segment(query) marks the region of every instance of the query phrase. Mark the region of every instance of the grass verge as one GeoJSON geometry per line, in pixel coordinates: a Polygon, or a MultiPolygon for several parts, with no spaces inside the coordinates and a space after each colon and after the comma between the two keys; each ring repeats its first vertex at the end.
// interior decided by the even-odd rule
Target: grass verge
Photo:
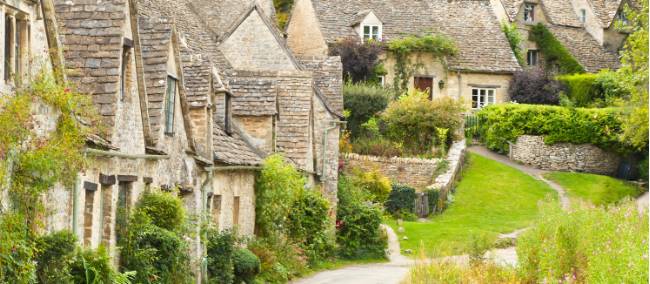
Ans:
{"type": "Polygon", "coordinates": [[[545,177],[557,183],[565,189],[570,198],[584,200],[596,205],[609,205],[618,202],[627,197],[635,198],[643,193],[643,189],[629,182],[623,181],[607,176],[583,173],[561,172],[553,172],[545,175],[545,177]]]}

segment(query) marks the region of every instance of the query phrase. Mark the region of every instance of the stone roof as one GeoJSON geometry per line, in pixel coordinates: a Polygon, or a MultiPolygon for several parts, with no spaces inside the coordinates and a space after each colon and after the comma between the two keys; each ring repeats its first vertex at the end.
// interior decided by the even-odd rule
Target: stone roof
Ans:
{"type": "Polygon", "coordinates": [[[218,29],[214,29],[213,32],[219,39],[223,36],[236,25],[250,12],[252,6],[259,6],[267,17],[273,18],[275,12],[273,7],[271,1],[266,1],[267,5],[262,6],[257,0],[222,0],[218,1],[210,0],[192,0],[190,6],[192,9],[205,23],[209,27],[218,27],[218,29]]]}
{"type": "Polygon", "coordinates": [[[114,129],[119,87],[120,64],[122,51],[123,29],[126,23],[126,0],[88,1],[74,1],[55,0],[54,2],[60,40],[63,47],[63,54],[65,62],[65,72],[68,79],[79,88],[79,92],[90,95],[94,104],[102,118],[103,125],[107,126],[108,133],[103,134],[110,138],[114,129]]]}
{"type": "MultiPolygon", "coordinates": [[[[371,12],[372,14],[372,10],[368,9],[369,10],[365,10],[361,11],[354,15],[350,24],[350,26],[354,26],[359,25],[371,12]]],[[[381,22],[381,19],[380,20],[381,22]]]]}
{"type": "Polygon", "coordinates": [[[314,7],[325,39],[329,44],[343,37],[359,37],[349,25],[360,11],[371,10],[383,21],[383,40],[388,40],[410,34],[420,35],[434,32],[438,32],[449,36],[455,40],[460,51],[459,56],[449,62],[450,69],[483,72],[513,72],[521,69],[501,30],[497,19],[488,0],[460,0],[454,1],[440,0],[407,1],[399,0],[313,0],[314,7]]]}
{"type": "Polygon", "coordinates": [[[590,2],[594,12],[600,20],[603,27],[606,28],[610,27],[614,20],[622,4],[622,0],[590,0],[590,2]]]}
{"type": "Polygon", "coordinates": [[[188,101],[191,106],[203,106],[207,105],[212,88],[218,89],[223,87],[218,80],[213,80],[212,65],[208,59],[200,54],[195,54],[184,48],[181,53],[182,59],[182,67],[185,86],[188,101]]]}
{"type": "Polygon", "coordinates": [[[239,135],[238,131],[233,131],[233,135],[228,135],[221,127],[218,123],[215,123],[213,129],[214,160],[223,163],[230,165],[241,165],[256,166],[262,164],[262,159],[260,155],[239,135]]]}
{"type": "Polygon", "coordinates": [[[268,116],[277,114],[276,103],[277,91],[274,79],[262,78],[253,76],[232,77],[229,81],[230,89],[234,95],[231,102],[233,115],[252,116],[268,116]]]}
{"type": "Polygon", "coordinates": [[[577,14],[569,0],[542,0],[541,1],[545,16],[547,17],[550,23],[557,25],[567,26],[574,27],[582,27],[583,25],[580,21],[577,14]]]}
{"type": "Polygon", "coordinates": [[[145,79],[148,107],[149,120],[154,142],[155,143],[162,127],[164,117],[163,112],[163,108],[167,87],[167,63],[168,63],[172,37],[172,25],[170,20],[163,18],[156,18],[138,17],[138,25],[142,54],[144,78],[145,79]]]}
{"type": "Polygon", "coordinates": [[[503,6],[510,21],[514,21],[519,12],[521,6],[524,2],[524,0],[500,0],[503,6]]]}
{"type": "Polygon", "coordinates": [[[563,44],[588,72],[597,72],[602,69],[615,69],[619,67],[619,60],[617,55],[606,50],[583,28],[569,27],[565,26],[551,25],[548,28],[562,44],[563,44]]]}

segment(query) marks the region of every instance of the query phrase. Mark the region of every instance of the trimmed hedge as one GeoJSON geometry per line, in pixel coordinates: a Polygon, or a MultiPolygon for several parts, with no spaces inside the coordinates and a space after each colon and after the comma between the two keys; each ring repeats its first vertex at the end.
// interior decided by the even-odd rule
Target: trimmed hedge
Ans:
{"type": "Polygon", "coordinates": [[[415,189],[411,187],[405,185],[393,184],[392,189],[390,193],[387,201],[385,205],[386,211],[392,214],[407,213],[415,213],[415,201],[417,197],[415,189]]]}
{"type": "Polygon", "coordinates": [[[581,108],[569,108],[556,106],[534,105],[503,104],[486,107],[477,113],[480,121],[480,128],[481,138],[488,148],[503,153],[507,153],[509,149],[508,142],[515,142],[520,135],[542,135],[547,145],[562,142],[578,144],[589,143],[606,150],[610,150],[621,153],[626,153],[632,150],[630,146],[620,139],[623,116],[623,110],[612,108],[593,109],[581,108]]]}
{"type": "Polygon", "coordinates": [[[534,41],[543,55],[546,62],[547,67],[553,66],[560,74],[584,73],[585,69],[573,56],[555,37],[542,23],[538,23],[537,25],[533,26],[530,32],[529,40],[534,41]]]}
{"type": "Polygon", "coordinates": [[[568,97],[574,106],[581,107],[600,107],[610,105],[614,103],[619,99],[624,99],[629,97],[630,93],[619,81],[615,73],[606,70],[596,74],[575,74],[558,76],[557,80],[566,86],[568,97]]]}
{"type": "Polygon", "coordinates": [[[362,125],[368,121],[372,117],[384,110],[388,106],[389,100],[395,95],[392,91],[376,85],[360,83],[359,84],[347,83],[343,86],[344,109],[349,112],[349,116],[347,118],[347,127],[354,139],[361,136],[362,125]]]}
{"type": "Polygon", "coordinates": [[[261,270],[261,266],[260,259],[253,253],[249,250],[244,248],[240,248],[234,252],[233,256],[233,260],[235,279],[234,283],[242,283],[251,284],[255,283],[255,277],[259,274],[261,270]]]}

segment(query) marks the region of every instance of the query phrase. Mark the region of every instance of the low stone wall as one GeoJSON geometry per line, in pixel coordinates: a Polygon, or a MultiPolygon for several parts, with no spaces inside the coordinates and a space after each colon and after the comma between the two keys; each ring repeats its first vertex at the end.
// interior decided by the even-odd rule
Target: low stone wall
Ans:
{"type": "Polygon", "coordinates": [[[351,168],[359,168],[365,171],[368,171],[376,169],[392,180],[399,183],[422,189],[430,185],[433,179],[433,175],[441,159],[430,159],[408,158],[392,157],[392,158],[362,155],[351,153],[342,155],[345,161],[346,167],[351,168]]]}
{"type": "Polygon", "coordinates": [[[564,171],[575,171],[611,175],[616,172],[621,161],[620,157],[613,153],[605,151],[591,144],[581,144],[559,143],[551,145],[546,145],[543,140],[543,136],[533,136],[525,135],[519,137],[515,143],[510,145],[510,159],[545,170],[564,171]]]}
{"type": "Polygon", "coordinates": [[[464,140],[453,143],[448,152],[447,161],[448,164],[446,172],[436,177],[433,183],[427,188],[431,188],[440,190],[441,194],[446,200],[446,194],[454,185],[454,184],[459,177],[459,173],[461,172],[464,162],[464,158],[466,149],[466,142],[467,141],[464,140]]]}

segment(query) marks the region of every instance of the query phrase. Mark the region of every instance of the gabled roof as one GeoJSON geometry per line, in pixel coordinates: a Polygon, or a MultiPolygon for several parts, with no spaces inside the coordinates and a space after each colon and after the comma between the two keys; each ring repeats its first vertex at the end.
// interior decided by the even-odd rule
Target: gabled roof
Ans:
{"type": "Polygon", "coordinates": [[[516,18],[522,5],[524,2],[524,0],[500,0],[503,6],[510,21],[514,21],[516,18]]]}
{"type": "Polygon", "coordinates": [[[576,27],[582,27],[583,25],[580,21],[577,14],[569,0],[541,0],[543,10],[545,15],[552,24],[565,26],[576,27]]]}
{"type": "MultiPolygon", "coordinates": [[[[360,24],[366,17],[372,13],[373,14],[372,10],[368,9],[359,12],[353,16],[352,21],[350,24],[350,26],[355,26],[360,24]]],[[[380,18],[379,20],[383,23],[383,22],[380,18]]]]}
{"type": "Polygon", "coordinates": [[[347,37],[359,37],[349,24],[360,11],[371,10],[383,21],[383,33],[384,41],[410,34],[421,35],[433,32],[447,35],[455,41],[461,53],[449,62],[450,69],[483,72],[502,72],[507,73],[517,71],[520,67],[502,32],[498,21],[488,0],[458,0],[454,1],[440,0],[406,1],[400,0],[312,0],[318,20],[326,42],[331,43],[339,39],[347,37]]]}
{"type": "Polygon", "coordinates": [[[619,11],[622,5],[623,1],[621,0],[589,0],[594,12],[599,19],[603,27],[606,28],[610,27],[613,22],[615,17],[619,11]]]}
{"type": "Polygon", "coordinates": [[[232,135],[228,135],[221,127],[218,123],[215,123],[213,129],[214,161],[230,165],[239,165],[256,166],[262,164],[262,159],[260,154],[249,144],[241,136],[238,129],[234,130],[232,135]]]}
{"type": "Polygon", "coordinates": [[[126,24],[125,1],[121,0],[91,1],[74,1],[54,0],[56,17],[57,21],[60,41],[62,45],[66,77],[77,86],[80,93],[91,95],[93,102],[102,118],[102,123],[106,126],[108,133],[103,133],[109,140],[114,130],[118,96],[119,84],[120,64],[122,51],[123,29],[126,24]]]}
{"type": "Polygon", "coordinates": [[[183,70],[188,101],[191,106],[205,106],[208,104],[209,98],[213,89],[218,89],[224,87],[220,84],[220,80],[214,80],[212,69],[213,67],[211,62],[206,57],[199,54],[195,54],[183,47],[181,54],[182,54],[183,70]]]}
{"type": "Polygon", "coordinates": [[[619,67],[620,63],[617,55],[606,50],[583,28],[569,27],[565,26],[551,25],[548,28],[554,35],[569,51],[580,63],[589,72],[597,72],[602,69],[615,69],[619,67]]]}

